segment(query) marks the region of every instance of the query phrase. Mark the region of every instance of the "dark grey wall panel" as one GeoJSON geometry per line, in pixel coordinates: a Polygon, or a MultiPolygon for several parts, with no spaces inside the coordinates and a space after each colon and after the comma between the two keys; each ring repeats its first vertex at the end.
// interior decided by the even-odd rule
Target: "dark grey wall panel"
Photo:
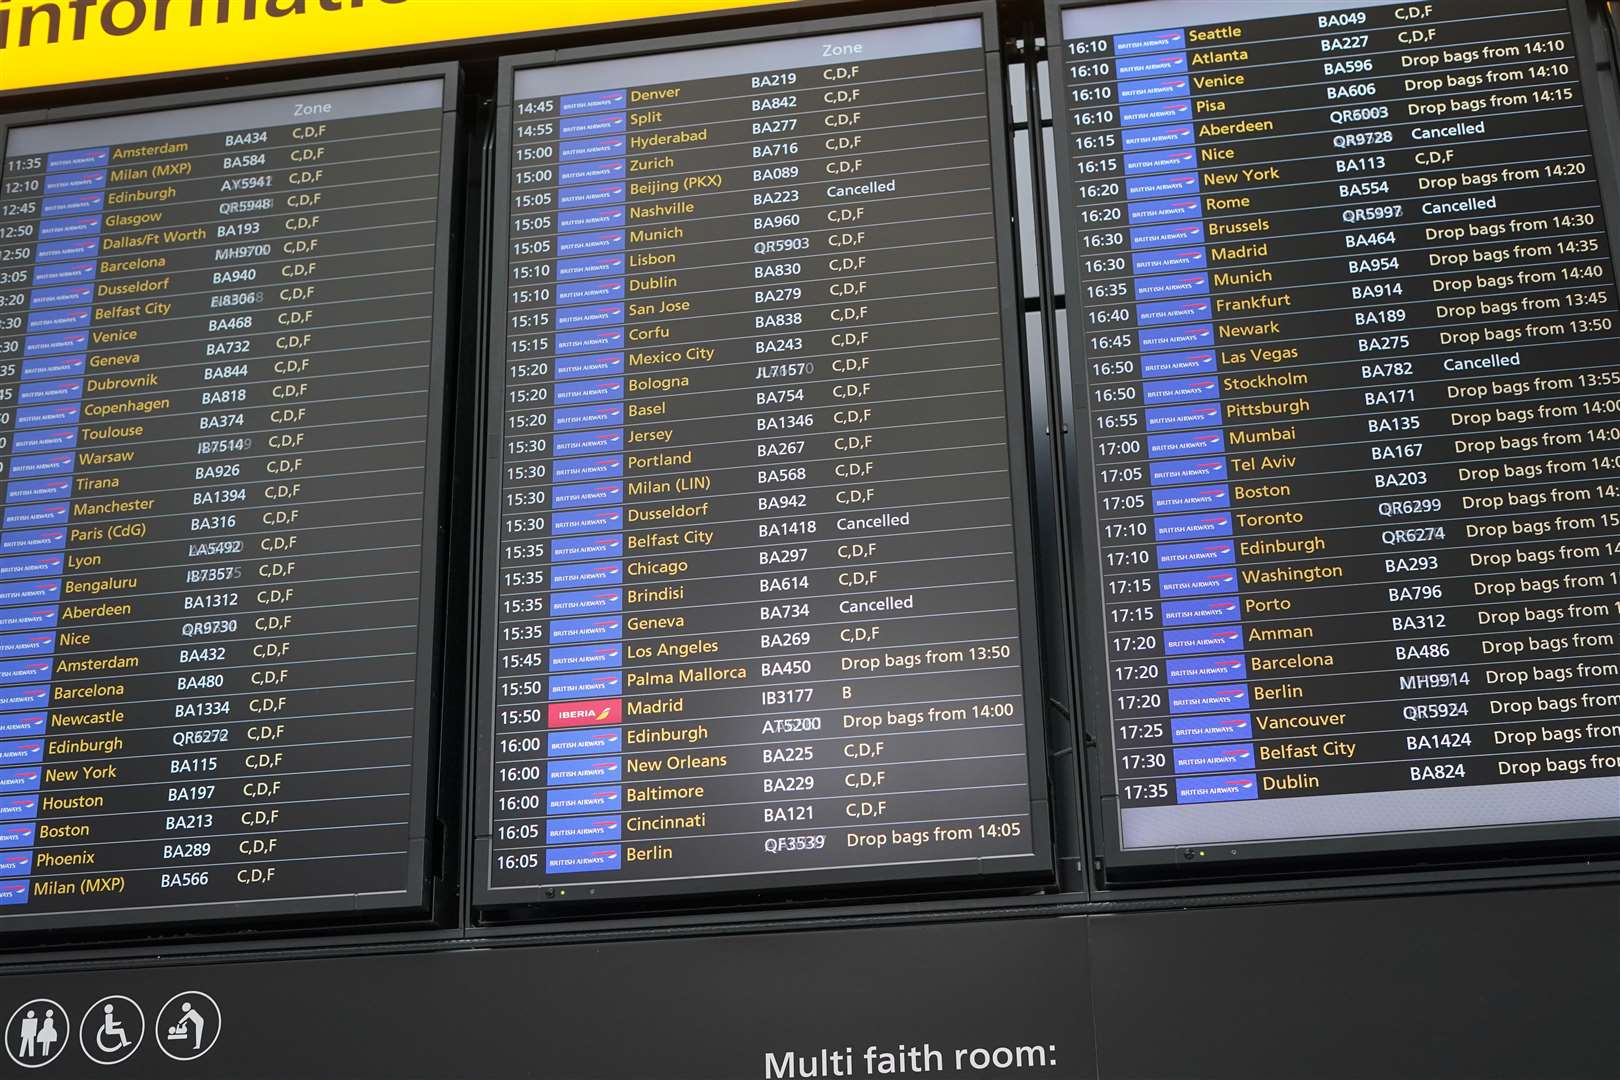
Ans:
{"type": "MultiPolygon", "coordinates": [[[[482,950],[76,971],[0,979],[0,1018],[40,997],[59,1003],[75,1025],[70,1046],[40,1075],[223,1078],[234,1080],[461,1078],[575,1080],[754,1080],[767,1075],[766,1055],[802,1054],[822,1071],[808,1071],[798,1058],[792,1076],[872,1076],[865,1051],[900,1053],[901,1046],[938,1052],[931,1075],[1086,1080],[1094,1076],[1083,919],[1041,918],[961,924],[482,950]],[[92,1065],[77,1044],[79,1020],[111,993],[136,1001],[146,1016],[145,1040],[111,1072],[92,1065]],[[193,1062],[175,1063],[155,1046],[165,1003],[185,991],[218,1003],[218,1042],[193,1062]],[[956,1067],[958,1050],[1018,1057],[1035,1065],[1017,1069],[956,1067]],[[854,1071],[833,1072],[846,1059],[854,1071]]],[[[22,1074],[0,1055],[0,1075],[22,1074]]]]}
{"type": "Polygon", "coordinates": [[[1089,918],[1100,1070],[1110,1080],[1226,1077],[1331,1080],[1458,1077],[1553,1079],[1620,1076],[1620,888],[1595,887],[1480,894],[1157,912],[1089,918]]]}

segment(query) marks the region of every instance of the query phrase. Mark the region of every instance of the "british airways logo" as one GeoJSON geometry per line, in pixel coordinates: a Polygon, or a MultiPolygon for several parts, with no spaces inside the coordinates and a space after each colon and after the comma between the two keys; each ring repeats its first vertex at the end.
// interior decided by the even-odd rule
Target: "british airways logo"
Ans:
{"type": "MultiPolygon", "coordinates": [[[[1180,171],[1193,166],[1196,158],[1195,152],[1191,150],[1150,150],[1126,154],[1123,159],[1125,174],[1129,176],[1175,170],[1180,171]]],[[[1140,130],[1162,130],[1156,128],[1140,130]]]]}
{"type": "Polygon", "coordinates": [[[620,694],[622,690],[622,679],[618,672],[588,673],[550,676],[548,680],[548,693],[550,698],[557,700],[620,694]]]}
{"type": "Polygon", "coordinates": [[[1219,486],[1163,488],[1154,489],[1151,494],[1152,508],[1155,513],[1224,508],[1230,505],[1230,491],[1224,484],[1219,486]]]}
{"type": "Polygon", "coordinates": [[[0,657],[40,655],[54,651],[55,637],[49,634],[12,634],[0,636],[0,657]]]}
{"type": "Polygon", "coordinates": [[[1243,677],[1246,671],[1246,660],[1242,655],[1230,656],[1173,657],[1166,660],[1166,678],[1171,685],[1227,680],[1243,677]]]}
{"type": "Polygon", "coordinates": [[[1246,713],[1210,714],[1175,718],[1171,725],[1173,743],[1196,743],[1251,738],[1251,717],[1246,713]]]}
{"type": "Polygon", "coordinates": [[[1235,573],[1220,571],[1163,572],[1159,579],[1159,595],[1166,598],[1196,595],[1229,594],[1237,591],[1237,579],[1235,573]]]}
{"type": "MultiPolygon", "coordinates": [[[[555,265],[556,279],[560,282],[624,273],[626,262],[625,256],[621,254],[603,255],[559,260],[555,265]]],[[[624,233],[600,234],[594,241],[606,247],[612,246],[616,238],[618,248],[623,248],[624,233]]],[[[570,237],[567,243],[572,244],[591,238],[583,237],[570,237]]],[[[559,240],[559,251],[564,242],[559,240]]]]}
{"type": "Polygon", "coordinates": [[[1152,485],[1179,484],[1208,480],[1226,480],[1228,473],[1226,458],[1208,459],[1174,459],[1167,461],[1151,461],[1149,467],[1149,478],[1152,485]]]}
{"type": "Polygon", "coordinates": [[[1219,423],[1221,415],[1221,407],[1212,405],[1151,408],[1144,411],[1144,421],[1148,431],[1192,427],[1209,426],[1219,423]]]}
{"type": "Polygon", "coordinates": [[[1205,239],[1205,225],[1201,222],[1188,222],[1184,223],[1148,225],[1131,228],[1129,232],[1131,248],[1135,249],[1182,245],[1190,243],[1203,243],[1205,239]]]}
{"type": "Polygon", "coordinates": [[[65,173],[48,173],[43,189],[46,194],[56,194],[67,192],[85,191],[103,188],[107,185],[108,174],[105,168],[81,172],[65,173]]]}
{"type": "Polygon", "coordinates": [[[546,840],[548,844],[595,843],[620,840],[622,831],[620,819],[616,817],[598,817],[594,818],[566,818],[548,820],[546,828],[546,840]]]}
{"type": "Polygon", "coordinates": [[[622,809],[622,792],[620,788],[583,787],[548,791],[546,795],[547,813],[552,814],[613,812],[622,809]]]}
{"type": "Polygon", "coordinates": [[[561,138],[569,138],[622,132],[626,129],[627,115],[624,111],[594,115],[565,115],[560,116],[558,133],[561,138]]]}
{"type": "Polygon", "coordinates": [[[52,239],[84,236],[93,233],[99,233],[101,219],[97,214],[88,216],[71,216],[45,219],[41,221],[38,227],[38,234],[41,239],[52,239]]]}
{"type": "Polygon", "coordinates": [[[21,762],[38,762],[43,758],[44,744],[38,741],[21,741],[19,742],[0,742],[0,764],[9,764],[21,762]]]}
{"type": "Polygon", "coordinates": [[[1148,350],[1171,349],[1183,349],[1194,346],[1202,346],[1210,344],[1214,339],[1215,330],[1211,324],[1190,324],[1140,329],[1139,340],[1142,348],[1148,350]]]}
{"type": "Polygon", "coordinates": [[[41,777],[40,769],[35,768],[0,770],[0,791],[22,790],[31,791],[38,789],[41,777]]]}
{"type": "Polygon", "coordinates": [[[101,147],[59,151],[49,154],[46,163],[47,172],[52,173],[65,169],[80,169],[104,166],[109,162],[110,147],[101,147]]]}
{"type": "Polygon", "coordinates": [[[591,483],[568,485],[558,485],[552,492],[553,507],[558,510],[619,503],[623,501],[624,493],[623,481],[609,483],[591,483]]]}
{"type": "Polygon", "coordinates": [[[1187,749],[1177,749],[1173,755],[1173,768],[1176,773],[1226,772],[1236,769],[1252,769],[1255,764],[1255,753],[1252,746],[1245,744],[1203,746],[1187,749]]]}
{"type": "Polygon", "coordinates": [[[624,459],[621,454],[603,457],[581,457],[557,459],[553,463],[553,474],[557,481],[575,481],[622,476],[624,471],[624,459]]]}
{"type": "Polygon", "coordinates": [[[1139,275],[1157,274],[1168,272],[1207,268],[1207,254],[1202,247],[1165,250],[1155,250],[1137,251],[1132,254],[1133,272],[1139,275]]]}
{"type": "MultiPolygon", "coordinates": [[[[622,251],[625,246],[626,235],[623,231],[611,230],[611,231],[592,233],[573,233],[557,237],[557,251],[560,256],[580,256],[612,251],[622,251]]],[[[583,260],[577,260],[574,265],[578,266],[583,260]]]]}
{"type": "Polygon", "coordinates": [[[43,735],[48,721],[48,713],[27,713],[25,714],[7,714],[0,717],[0,737],[23,737],[43,735]]]}
{"type": "Polygon", "coordinates": [[[547,737],[547,754],[552,757],[580,756],[616,752],[621,749],[622,733],[616,728],[567,730],[549,733],[547,737]]]}
{"type": "Polygon", "coordinates": [[[1156,565],[1159,570],[1181,569],[1191,567],[1229,565],[1235,562],[1235,544],[1227,542],[1162,545],[1158,547],[1156,565]]]}
{"type": "Polygon", "coordinates": [[[1185,30],[1174,29],[1115,35],[1114,40],[1114,54],[1119,57],[1148,53],[1184,50],[1186,46],[1185,30]]]}
{"type": "Polygon", "coordinates": [[[627,89],[622,89],[594,91],[567,95],[560,98],[558,104],[559,116],[570,116],[593,112],[605,111],[624,108],[627,100],[627,89]]]}
{"type": "MultiPolygon", "coordinates": [[[[1195,135],[1194,128],[1189,124],[1174,124],[1162,126],[1147,126],[1123,129],[1121,133],[1122,146],[1126,151],[1139,152],[1185,146],[1194,142],[1195,135]]],[[[1193,152],[1186,150],[1186,157],[1177,159],[1174,167],[1182,167],[1194,158],[1193,152]]]]}
{"type": "Polygon", "coordinates": [[[601,848],[565,848],[546,849],[546,873],[559,874],[614,871],[620,869],[621,852],[619,847],[601,848]]]}
{"type": "Polygon", "coordinates": [[[0,533],[0,551],[13,552],[49,549],[53,550],[65,547],[66,531],[59,529],[14,530],[0,533]]]}
{"type": "Polygon", "coordinates": [[[1258,798],[1257,784],[1254,775],[1232,777],[1198,778],[1178,779],[1176,786],[1177,802],[1183,804],[1248,800],[1258,798]]]}
{"type": "Polygon", "coordinates": [[[570,405],[597,401],[614,400],[623,398],[625,383],[621,378],[607,380],[583,380],[572,382],[558,382],[554,388],[556,402],[560,405],[570,405]]]}
{"type": "Polygon", "coordinates": [[[614,558],[623,555],[624,537],[619,534],[562,538],[554,541],[552,547],[553,560],[561,562],[603,558],[614,558]]]}
{"type": "Polygon", "coordinates": [[[71,454],[46,454],[14,458],[12,466],[13,477],[57,474],[71,470],[74,460],[71,454]]]}
{"type": "Polygon", "coordinates": [[[1123,104],[1187,97],[1189,90],[1189,81],[1184,77],[1178,78],[1152,78],[1117,83],[1118,100],[1123,104]]]}
{"type": "Polygon", "coordinates": [[[618,757],[597,760],[585,760],[566,758],[552,761],[547,763],[547,784],[557,784],[604,782],[617,782],[621,777],[622,764],[618,757]]]}
{"type": "Polygon", "coordinates": [[[626,282],[625,278],[599,278],[559,285],[556,290],[555,301],[558,305],[570,305],[622,299],[626,291],[626,282]]]}
{"type": "Polygon", "coordinates": [[[1241,646],[1243,639],[1242,628],[1234,626],[1170,630],[1164,633],[1164,644],[1167,655],[1182,655],[1205,652],[1216,652],[1241,646]]]}
{"type": "MultiPolygon", "coordinates": [[[[622,449],[625,441],[623,428],[612,428],[558,433],[554,439],[553,454],[560,456],[566,456],[582,454],[598,454],[622,449]]],[[[609,418],[614,414],[610,412],[603,415],[609,418]]]]}
{"type": "Polygon", "coordinates": [[[1169,709],[1171,713],[1245,710],[1249,709],[1249,691],[1246,684],[1205,686],[1173,687],[1168,690],[1169,709]]]}
{"type": "Polygon", "coordinates": [[[558,157],[559,162],[570,162],[589,159],[623,156],[626,149],[626,138],[622,135],[607,137],[568,141],[559,144],[558,157]]]}
{"type": "Polygon", "coordinates": [[[36,261],[47,262],[72,259],[78,259],[97,254],[100,246],[99,238],[91,238],[56,241],[40,244],[36,250],[36,261]]]}
{"type": "Polygon", "coordinates": [[[599,612],[613,612],[621,610],[623,602],[622,589],[610,589],[608,590],[591,590],[553,594],[549,602],[550,614],[554,616],[565,615],[580,615],[599,612]]]}
{"type": "Polygon", "coordinates": [[[1208,349],[1149,354],[1142,356],[1142,373],[1145,378],[1215,372],[1217,366],[1216,354],[1208,349]]]}
{"type": "Polygon", "coordinates": [[[559,167],[557,177],[559,184],[568,185],[590,183],[623,178],[626,172],[626,161],[622,159],[610,160],[586,161],[567,164],[559,167]]]}
{"type": "Polygon", "coordinates": [[[556,379],[578,379],[622,375],[625,370],[625,361],[623,352],[596,356],[573,356],[557,359],[555,373],[556,379]]]}
{"type": "Polygon", "coordinates": [[[626,208],[622,205],[599,207],[586,207],[562,210],[557,214],[556,227],[561,234],[586,229],[604,229],[623,225],[626,220],[626,208]]]}
{"type": "MultiPolygon", "coordinates": [[[[1190,119],[1192,115],[1192,102],[1186,99],[1163,99],[1123,105],[1118,113],[1121,127],[1133,127],[1151,124],[1166,124],[1190,119]]],[[[1135,197],[1127,187],[1127,197],[1135,197]]]]}
{"type": "Polygon", "coordinates": [[[598,184],[590,184],[563,188],[559,191],[558,204],[563,209],[623,202],[626,195],[626,184],[622,181],[598,184]]]}
{"type": "Polygon", "coordinates": [[[40,286],[95,279],[98,264],[91,262],[82,262],[43,264],[36,267],[32,274],[31,285],[40,286]]]}
{"type": "Polygon", "coordinates": [[[94,287],[89,285],[72,285],[35,290],[30,294],[29,307],[37,309],[84,303],[88,303],[93,299],[94,287]]]}
{"type": "Polygon", "coordinates": [[[623,528],[623,511],[617,508],[603,508],[599,509],[559,512],[554,514],[552,520],[553,534],[559,536],[590,532],[615,531],[623,528]]]}
{"type": "MultiPolygon", "coordinates": [[[[0,819],[11,819],[0,828],[0,848],[10,848],[32,846],[36,837],[36,827],[33,823],[16,820],[25,816],[32,817],[33,813],[31,809],[24,815],[12,801],[0,801],[0,819]]],[[[30,805],[37,806],[37,799],[30,805]]]]}
{"type": "Polygon", "coordinates": [[[1210,291],[1209,275],[1202,273],[1189,274],[1174,274],[1141,278],[1137,280],[1134,291],[1136,300],[1150,300],[1182,296],[1205,295],[1210,291]]]}
{"type": "Polygon", "coordinates": [[[605,645],[557,648],[552,650],[549,660],[549,670],[556,671],[610,667],[616,667],[622,662],[622,652],[620,646],[615,645],[605,645]]]}
{"type": "Polygon", "coordinates": [[[1179,380],[1149,381],[1143,385],[1143,400],[1145,404],[1156,405],[1187,401],[1201,401],[1219,398],[1220,384],[1216,379],[1196,378],[1179,380]]]}
{"type": "Polygon", "coordinates": [[[623,563],[614,562],[597,564],[585,563],[562,564],[552,568],[550,585],[552,589],[570,588],[581,588],[621,584],[624,576],[623,563]]]}
{"type": "Polygon", "coordinates": [[[556,315],[558,328],[563,329],[619,323],[624,320],[625,308],[622,302],[602,305],[585,305],[580,307],[560,309],[556,315]]]}
{"type": "MultiPolygon", "coordinates": [[[[1131,56],[1121,56],[1117,58],[1116,77],[1120,79],[1129,79],[1185,72],[1188,68],[1188,55],[1184,52],[1171,52],[1155,55],[1131,56]]],[[[1187,84],[1181,80],[1183,87],[1187,84]]]]}
{"type": "Polygon", "coordinates": [[[1225,447],[1223,431],[1215,430],[1150,435],[1148,441],[1148,452],[1151,460],[1177,456],[1223,451],[1225,447]]]}
{"type": "Polygon", "coordinates": [[[552,621],[548,634],[548,641],[553,644],[599,640],[616,639],[622,635],[622,618],[618,616],[598,618],[558,619],[552,621]]]}
{"type": "Polygon", "coordinates": [[[1203,537],[1232,536],[1232,522],[1230,514],[1193,514],[1159,517],[1154,519],[1154,537],[1156,541],[1185,540],[1203,537]]]}
{"type": "Polygon", "coordinates": [[[5,686],[0,688],[0,708],[13,709],[37,709],[48,703],[48,688],[36,686],[23,687],[5,686]]]}

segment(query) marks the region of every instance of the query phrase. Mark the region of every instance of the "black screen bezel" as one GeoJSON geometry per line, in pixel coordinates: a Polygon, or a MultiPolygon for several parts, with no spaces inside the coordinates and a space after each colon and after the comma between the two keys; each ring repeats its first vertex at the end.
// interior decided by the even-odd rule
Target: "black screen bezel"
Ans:
{"type": "Polygon", "coordinates": [[[442,817],[437,806],[441,661],[445,632],[445,532],[442,520],[450,478],[445,459],[449,357],[452,325],[457,225],[455,215],[459,206],[461,70],[457,63],[441,63],[254,84],[31,111],[0,116],[0,163],[11,129],[311,93],[437,79],[443,80],[440,186],[436,212],[433,315],[429,375],[430,389],[423,493],[422,564],[418,614],[417,692],[413,738],[410,848],[405,889],[397,894],[362,894],[325,899],[291,898],[258,902],[218,901],[195,905],[115,911],[0,914],[0,947],[14,934],[60,931],[104,931],[120,936],[145,929],[158,930],[184,923],[221,933],[299,927],[333,919],[347,921],[372,915],[403,919],[428,916],[434,901],[430,871],[436,822],[442,817]]]}
{"type": "Polygon", "coordinates": [[[1033,516],[1019,302],[1012,231],[1010,133],[994,4],[980,2],[772,25],[506,57],[501,62],[496,101],[491,292],[489,303],[483,527],[482,608],[478,620],[475,788],[470,834],[469,893],[476,918],[490,922],[648,912],[661,904],[742,907],[758,904],[760,892],[774,899],[826,899],[915,885],[979,889],[1051,883],[1053,864],[1033,540],[1033,516]],[[494,611],[498,601],[498,561],[491,552],[499,521],[500,418],[502,411],[510,210],[511,112],[515,72],[524,68],[633,57],[850,30],[907,25],[979,17],[983,28],[999,264],[1001,268],[1001,316],[1018,586],[1033,854],[1016,869],[940,872],[947,864],[793,873],[791,883],[769,873],[742,875],[716,883],[701,879],[614,890],[612,896],[580,901],[546,894],[555,887],[541,885],[496,891],[489,887],[489,835],[492,820],[494,611]]]}
{"type": "MultiPolygon", "coordinates": [[[[1088,8],[1114,6],[1139,0],[1046,0],[1046,48],[1058,203],[1064,273],[1059,333],[1066,333],[1073,395],[1062,406],[1069,430],[1077,433],[1072,459],[1067,463],[1070,531],[1074,539],[1070,568],[1077,602],[1069,617],[1077,656],[1085,797],[1088,835],[1097,859],[1093,870],[1102,886],[1222,880],[1303,879],[1316,875],[1375,870],[1434,868],[1436,862],[1452,865],[1510,865],[1620,854],[1620,804],[1612,824],[1601,820],[1433,830],[1135,849],[1122,847],[1114,785],[1114,756],[1105,651],[1099,639],[1103,610],[1100,579],[1093,570],[1100,540],[1091,510],[1096,496],[1084,402],[1087,384],[1080,326],[1068,314],[1076,309],[1073,276],[1081,256],[1077,249],[1063,80],[1063,12],[1088,8]]],[[[1611,83],[1600,78],[1598,51],[1599,16],[1582,0],[1560,0],[1570,17],[1612,253],[1620,266],[1620,117],[1611,83]]]]}

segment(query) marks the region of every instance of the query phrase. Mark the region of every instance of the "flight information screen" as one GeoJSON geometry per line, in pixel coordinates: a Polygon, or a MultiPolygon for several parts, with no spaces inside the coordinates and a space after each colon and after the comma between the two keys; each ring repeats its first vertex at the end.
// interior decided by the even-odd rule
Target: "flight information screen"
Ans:
{"type": "Polygon", "coordinates": [[[1004,874],[1046,867],[1040,764],[1031,765],[1032,683],[1024,637],[1030,612],[1018,374],[1007,340],[1001,97],[987,82],[985,28],[977,18],[516,69],[505,126],[510,215],[498,279],[505,281],[491,391],[485,738],[482,899],[491,904],[923,876],[1004,874]]]}
{"type": "MultiPolygon", "coordinates": [[[[1590,132],[1614,124],[1588,113],[1571,16],[1565,5],[1507,0],[1361,4],[1234,0],[1229,4],[1139,3],[1064,9],[1054,55],[1080,463],[1087,667],[1107,829],[1122,855],[1181,862],[1249,854],[1251,843],[1360,836],[1343,847],[1392,846],[1401,834],[1492,828],[1471,838],[1514,838],[1506,827],[1565,822],[1612,834],[1620,816],[1620,666],[1615,635],[1620,584],[1620,341],[1604,190],[1614,179],[1590,132]]],[[[1406,842],[1443,845],[1470,838],[1432,835],[1406,842]]]]}
{"type": "Polygon", "coordinates": [[[451,103],[443,76],[96,118],[13,127],[5,134],[0,225],[0,928],[422,905],[426,732],[432,634],[441,317],[436,314],[445,217],[441,180],[451,103]]]}

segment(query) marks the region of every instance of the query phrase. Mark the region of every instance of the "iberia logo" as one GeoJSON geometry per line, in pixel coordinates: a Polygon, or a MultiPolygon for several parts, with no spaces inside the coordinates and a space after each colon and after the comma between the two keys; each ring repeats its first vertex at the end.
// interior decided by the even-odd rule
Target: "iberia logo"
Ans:
{"type": "Polygon", "coordinates": [[[622,700],[617,698],[570,702],[548,704],[548,727],[561,727],[615,725],[622,723],[622,700]]]}

